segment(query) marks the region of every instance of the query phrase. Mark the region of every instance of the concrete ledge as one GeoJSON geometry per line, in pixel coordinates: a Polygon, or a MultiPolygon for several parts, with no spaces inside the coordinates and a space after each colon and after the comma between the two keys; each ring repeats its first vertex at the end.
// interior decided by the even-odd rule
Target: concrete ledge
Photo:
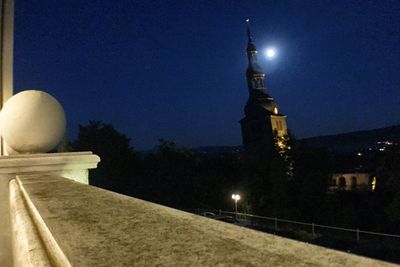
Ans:
{"type": "Polygon", "coordinates": [[[13,251],[12,246],[12,239],[13,235],[12,231],[10,213],[10,201],[9,186],[9,182],[16,177],[13,175],[0,175],[0,267],[10,267],[14,266],[12,260],[13,259],[12,255],[13,251]]]}
{"type": "Polygon", "coordinates": [[[51,175],[39,175],[35,176],[19,176],[19,182],[32,206],[29,210],[37,210],[36,215],[44,221],[35,224],[45,225],[48,232],[38,232],[42,235],[51,235],[72,266],[361,266],[397,266],[393,264],[315,246],[247,229],[180,211],[75,182],[71,180],[51,175]]]}
{"type": "Polygon", "coordinates": [[[10,191],[10,209],[12,228],[12,235],[14,266],[18,267],[31,266],[51,266],[49,259],[38,232],[31,218],[16,180],[12,180],[9,185],[10,191]]]}
{"type": "Polygon", "coordinates": [[[94,169],[100,161],[99,157],[91,152],[74,152],[72,153],[60,153],[38,154],[14,155],[0,157],[0,174],[11,174],[18,175],[44,173],[51,173],[87,184],[88,184],[88,169],[94,169]]]}
{"type": "MultiPolygon", "coordinates": [[[[71,265],[61,249],[55,240],[52,234],[38,211],[32,202],[29,196],[26,192],[19,178],[20,177],[16,177],[16,181],[18,185],[19,190],[23,198],[26,207],[30,217],[25,217],[26,219],[25,221],[31,220],[36,229],[38,234],[39,234],[40,240],[36,240],[35,244],[36,243],[41,243],[43,244],[42,248],[43,252],[47,255],[50,262],[52,266],[70,267],[71,265]]],[[[31,266],[37,266],[36,264],[31,266]]]]}

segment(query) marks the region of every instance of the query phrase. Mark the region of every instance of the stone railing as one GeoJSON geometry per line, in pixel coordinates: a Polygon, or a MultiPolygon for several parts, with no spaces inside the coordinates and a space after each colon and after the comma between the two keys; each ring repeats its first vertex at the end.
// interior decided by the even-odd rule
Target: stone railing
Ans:
{"type": "Polygon", "coordinates": [[[235,266],[391,266],[391,264],[324,248],[259,232],[222,222],[217,221],[115,193],[87,185],[52,174],[41,174],[19,175],[9,183],[10,193],[10,212],[12,224],[12,240],[14,249],[13,266],[198,266],[214,266],[218,265],[235,266]]]}
{"type": "MultiPolygon", "coordinates": [[[[88,184],[88,170],[95,168],[100,160],[98,156],[94,155],[90,152],[80,152],[78,153],[62,153],[19,155],[6,156],[0,157],[0,210],[1,214],[0,223],[0,229],[2,229],[0,236],[0,266],[11,266],[14,258],[14,266],[46,266],[45,262],[48,262],[47,255],[53,255],[60,254],[48,248],[57,248],[55,245],[45,247],[50,241],[43,243],[43,240],[52,240],[52,235],[46,227],[46,223],[41,218],[40,213],[36,210],[22,184],[22,180],[30,178],[38,181],[42,177],[54,176],[57,177],[63,176],[63,179],[70,179],[83,184],[88,184]]],[[[45,185],[42,190],[48,190],[45,185]]]]}

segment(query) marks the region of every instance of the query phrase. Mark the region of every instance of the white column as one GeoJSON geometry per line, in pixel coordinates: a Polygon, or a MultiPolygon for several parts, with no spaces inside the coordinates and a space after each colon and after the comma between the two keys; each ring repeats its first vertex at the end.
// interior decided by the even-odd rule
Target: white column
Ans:
{"type": "Polygon", "coordinates": [[[1,84],[1,108],[7,100],[12,96],[13,92],[13,56],[14,22],[14,0],[0,0],[1,6],[0,32],[1,32],[0,39],[1,37],[0,47],[1,55],[1,70],[0,74],[1,84]]]}
{"type": "MultiPolygon", "coordinates": [[[[13,94],[13,56],[14,22],[14,0],[0,0],[0,110],[4,104],[13,94]]],[[[4,155],[3,139],[1,140],[0,155],[4,155]]]]}
{"type": "MultiPolygon", "coordinates": [[[[0,111],[4,104],[13,94],[13,40],[14,18],[14,0],[0,0],[0,111]]],[[[16,176],[0,174],[0,211],[1,215],[0,222],[0,227],[1,231],[0,236],[0,266],[10,267],[13,266],[12,257],[11,241],[12,231],[10,226],[9,209],[9,195],[8,182],[16,176]]],[[[1,138],[0,143],[0,156],[4,155],[3,150],[3,141],[1,138]]]]}

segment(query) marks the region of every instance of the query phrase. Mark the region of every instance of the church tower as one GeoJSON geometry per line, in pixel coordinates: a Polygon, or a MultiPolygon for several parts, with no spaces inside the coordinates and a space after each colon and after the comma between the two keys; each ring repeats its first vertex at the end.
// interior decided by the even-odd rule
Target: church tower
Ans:
{"type": "Polygon", "coordinates": [[[287,135],[286,116],[280,113],[278,106],[274,100],[269,94],[265,82],[265,73],[259,65],[257,61],[257,51],[250,31],[249,20],[247,20],[247,29],[248,43],[247,47],[248,67],[246,73],[249,97],[244,109],[245,115],[240,121],[242,133],[242,140],[244,148],[249,154],[266,153],[270,153],[275,146],[279,151],[280,146],[284,146],[284,143],[279,139],[284,139],[287,135]]]}

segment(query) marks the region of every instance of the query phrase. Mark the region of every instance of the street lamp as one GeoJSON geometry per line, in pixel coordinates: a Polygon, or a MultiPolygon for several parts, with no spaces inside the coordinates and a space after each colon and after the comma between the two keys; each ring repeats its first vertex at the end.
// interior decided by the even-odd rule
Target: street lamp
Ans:
{"type": "Polygon", "coordinates": [[[238,194],[232,194],[232,199],[234,200],[235,206],[235,217],[237,217],[237,203],[240,199],[240,195],[238,194]]]}

